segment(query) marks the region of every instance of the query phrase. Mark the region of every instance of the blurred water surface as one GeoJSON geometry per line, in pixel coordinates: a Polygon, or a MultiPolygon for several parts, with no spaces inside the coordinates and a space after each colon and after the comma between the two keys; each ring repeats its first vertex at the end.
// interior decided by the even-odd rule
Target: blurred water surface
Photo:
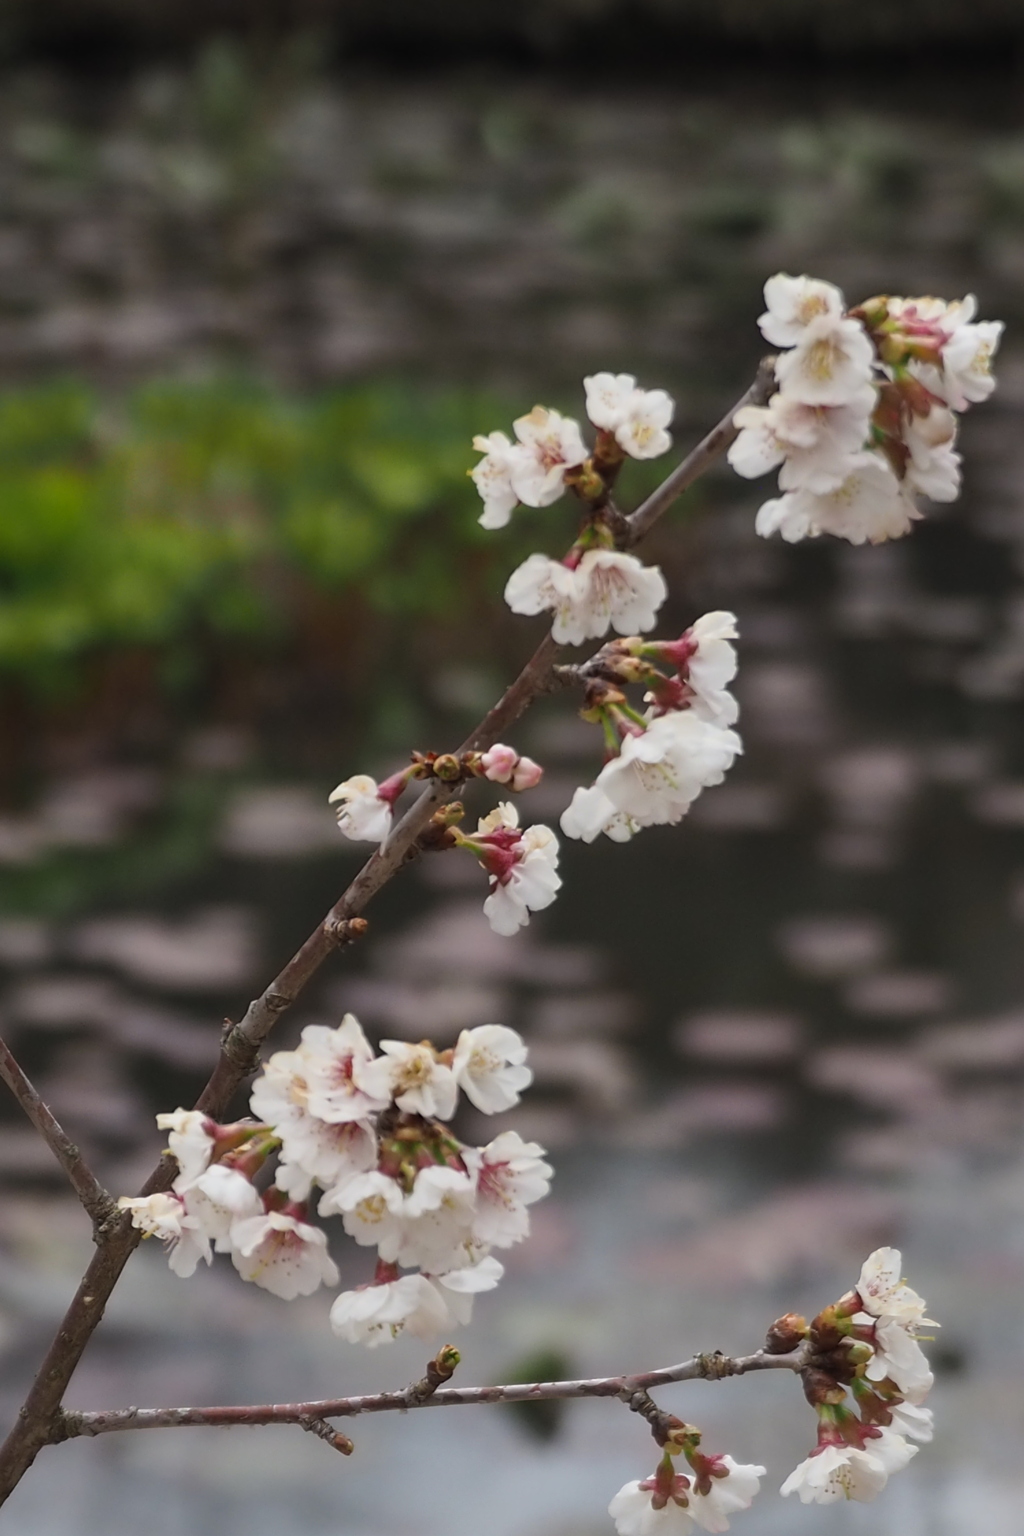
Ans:
{"type": "MultiPolygon", "coordinates": [[[[788,1377],[675,1388],[662,1401],[705,1427],[709,1446],[770,1465],[768,1489],[742,1523],[752,1533],[953,1532],[972,1522],[995,1536],[1024,1534],[1019,1466],[1024,1094],[1024,765],[1018,703],[1024,684],[1023,356],[1011,324],[997,397],[965,423],[966,497],[893,547],[780,549],[753,536],[757,488],[716,474],[696,512],[659,530],[656,553],[676,579],[668,628],[718,606],[740,614],[743,762],[681,825],[620,846],[566,847],[563,897],[515,941],[496,940],[482,919],[483,876],[449,854],[410,870],[372,908],[370,938],[325,969],[278,1036],[353,1009],[375,1035],[451,1040],[462,1026],[500,1018],[528,1036],[537,1086],[506,1123],[550,1146],[559,1177],[499,1292],[479,1300],[460,1373],[468,1383],[514,1374],[531,1355],[558,1350],[570,1374],[638,1369],[704,1349],[749,1350],[779,1310],[814,1310],[849,1285],[871,1246],[894,1242],[944,1326],[937,1353],[939,1437],[871,1508],[793,1510],[771,1491],[809,1448],[812,1418],[788,1377]]],[[[627,366],[679,392],[682,442],[740,392],[756,359],[759,282],[779,266],[827,275],[848,291],[980,291],[984,313],[1020,317],[1024,144],[1017,126],[835,101],[799,114],[704,92],[574,92],[554,84],[375,82],[302,89],[267,108],[217,59],[197,81],[155,76],[84,112],[57,83],[24,79],[8,101],[1,364],[12,382],[61,366],[103,383],[236,364],[301,387],[386,369],[536,392],[568,391],[586,367],[627,366]]],[[[474,635],[412,712],[364,736],[343,720],[315,765],[304,732],[261,735],[259,716],[182,725],[168,746],[122,758],[67,743],[0,821],[2,1019],[26,1066],[115,1192],[133,1189],[156,1157],[155,1110],[190,1100],[207,1073],[224,1015],[236,1017],[355,873],[359,851],[339,842],[325,794],[347,772],[397,766],[401,718],[417,722],[435,749],[459,738],[508,660],[474,635]]],[[[288,1430],[123,1435],[48,1451],[10,1504],[18,1536],[322,1533],[584,1536],[609,1529],[607,1499],[651,1460],[645,1428],[615,1403],[572,1405],[544,1444],[499,1408],[357,1421],[353,1459],[288,1430]]],[[[69,1395],[74,1406],[289,1399],[403,1385],[423,1370],[417,1345],[362,1355],[329,1336],[326,1295],[287,1305],[241,1283],[228,1267],[180,1283],[149,1244],[134,1260],[69,1395]]],[[[86,1230],[37,1141],[6,1103],[0,1120],[2,1407],[13,1413],[89,1250],[86,1230]]],[[[548,767],[522,813],[551,823],[599,764],[597,732],[546,703],[514,738],[548,767]]],[[[339,1252],[345,1284],[365,1277],[356,1250],[339,1252]]],[[[571,514],[553,511],[552,538],[568,534],[571,514]]]]}

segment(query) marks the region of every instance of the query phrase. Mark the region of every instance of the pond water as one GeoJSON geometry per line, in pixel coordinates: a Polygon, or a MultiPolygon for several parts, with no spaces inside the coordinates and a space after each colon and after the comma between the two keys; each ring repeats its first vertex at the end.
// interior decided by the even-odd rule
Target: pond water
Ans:
{"type": "MultiPolygon", "coordinates": [[[[748,1351],[780,1310],[815,1310],[851,1284],[868,1249],[893,1242],[940,1320],[937,1439],[871,1508],[793,1509],[772,1491],[809,1448],[813,1420],[789,1377],[673,1388],[659,1400],[705,1427],[708,1445],[770,1466],[767,1490],[741,1524],[755,1536],[791,1529],[1024,1535],[1020,1287],[1024,1274],[1024,762],[1019,702],[1024,683],[1023,353],[1011,329],[997,398],[965,423],[966,497],[893,547],[778,549],[753,535],[757,488],[714,475],[696,517],[659,530],[655,552],[675,580],[669,630],[716,606],[740,615],[743,762],[680,826],[619,846],[565,848],[563,897],[514,941],[494,939],[481,916],[482,877],[451,854],[415,867],[372,908],[370,938],[328,965],[279,1034],[354,1010],[373,1034],[449,1041],[464,1024],[500,1018],[528,1036],[537,1086],[507,1122],[550,1147],[558,1177],[500,1291],[479,1301],[459,1374],[468,1383],[513,1375],[544,1350],[570,1374],[637,1369],[713,1349],[748,1351]]],[[[1018,314],[1024,154],[1015,130],[840,108],[798,120],[695,92],[573,95],[550,84],[405,88],[362,82],[299,100],[280,135],[307,179],[259,192],[245,217],[292,231],[329,206],[334,221],[283,267],[279,248],[238,279],[237,337],[246,363],[309,382],[344,369],[394,367],[522,380],[530,397],[599,362],[634,367],[680,391],[683,440],[741,390],[757,353],[757,284],[779,265],[821,272],[855,292],[981,289],[985,313],[1018,314]]],[[[2,1013],[12,1044],[114,1191],[130,1191],[155,1161],[154,1111],[188,1100],[205,1076],[219,1032],[317,921],[357,866],[325,803],[334,781],[368,763],[358,742],[318,773],[224,725],[188,734],[171,759],[54,771],[28,809],[0,820],[2,1013]]],[[[502,1408],[356,1421],[352,1459],[287,1430],[122,1435],[48,1451],[10,1503],[18,1536],[164,1536],[477,1535],[586,1536],[608,1530],[607,1499],[651,1460],[645,1427],[614,1402],[571,1406],[547,1441],[502,1408]]],[[[181,1283],[148,1244],[133,1262],[71,1391],[71,1406],[282,1400],[403,1385],[423,1370],[422,1346],[362,1354],[330,1337],[325,1295],[286,1306],[220,1267],[181,1283]]],[[[38,232],[95,225],[104,251],[119,217],[130,241],[165,209],[161,187],[138,196],[140,117],[162,101],[151,81],[119,124],[89,128],[99,180],[61,178],[21,150],[20,195],[37,203],[11,216],[11,251],[57,252],[9,327],[8,372],[51,364],[28,344],[49,314],[57,359],[103,376],[207,360],[224,338],[167,330],[156,349],[116,352],[111,315],[183,313],[158,261],[98,287],[38,232]]],[[[87,1232],[34,1137],[6,1104],[0,1121],[2,1409],[14,1411],[88,1252],[87,1232]]],[[[541,708],[514,739],[548,767],[523,814],[552,821],[598,764],[598,736],[562,701],[541,708]]],[[[445,680],[434,748],[457,738],[486,682],[486,655],[445,680]]],[[[219,293],[199,235],[187,271],[219,293]]],[[[349,1283],[363,1277],[355,1251],[339,1256],[349,1283]]],[[[192,234],[212,218],[210,199],[192,209],[192,234]]]]}

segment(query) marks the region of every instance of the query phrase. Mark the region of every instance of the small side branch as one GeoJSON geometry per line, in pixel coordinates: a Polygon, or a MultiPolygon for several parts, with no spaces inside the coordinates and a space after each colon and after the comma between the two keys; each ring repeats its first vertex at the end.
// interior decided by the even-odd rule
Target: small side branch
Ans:
{"type": "Polygon", "coordinates": [[[674,501],[709,468],[727,450],[738,435],[734,422],[735,415],[743,406],[764,406],[775,388],[774,356],[763,359],[751,386],[726,415],[691,451],[665,480],[626,520],[628,528],[621,540],[622,547],[630,547],[640,541],[674,501]]]}
{"type": "Polygon", "coordinates": [[[348,1437],[337,1431],[322,1418],[315,1416],[311,1416],[298,1419],[301,1428],[315,1435],[340,1453],[347,1456],[352,1454],[354,1450],[354,1444],[348,1437]]]}
{"type": "Polygon", "coordinates": [[[423,1396],[420,1383],[404,1391],[294,1404],[138,1409],[91,1412],[66,1412],[62,1420],[66,1439],[127,1430],[203,1426],[212,1427],[296,1424],[307,1427],[306,1421],[354,1417],[362,1414],[425,1408],[607,1397],[617,1397],[627,1401],[652,1388],[690,1380],[709,1379],[769,1370],[801,1371],[805,1353],[800,1349],[787,1356],[771,1355],[762,1350],[747,1356],[735,1357],[698,1355],[677,1365],[634,1375],[529,1384],[515,1383],[480,1388],[436,1388],[423,1396]],[[718,1362],[713,1372],[708,1369],[709,1359],[718,1362]]]}
{"type": "Polygon", "coordinates": [[[430,1397],[434,1396],[440,1387],[451,1378],[460,1361],[460,1352],[453,1346],[446,1344],[428,1364],[424,1377],[412,1384],[406,1390],[407,1405],[411,1407],[422,1406],[430,1397]]]}
{"type": "Polygon", "coordinates": [[[66,1133],[23,1071],[7,1044],[0,1038],[0,1074],[31,1123],[44,1139],[64,1171],[76,1195],[92,1221],[95,1241],[100,1242],[118,1215],[115,1202],[90,1169],[78,1147],[66,1133]]]}
{"type": "Polygon", "coordinates": [[[672,1430],[680,1426],[681,1422],[676,1416],[661,1410],[651,1397],[647,1390],[641,1388],[623,1395],[623,1400],[630,1410],[638,1414],[646,1420],[659,1447],[665,1445],[672,1430]]]}

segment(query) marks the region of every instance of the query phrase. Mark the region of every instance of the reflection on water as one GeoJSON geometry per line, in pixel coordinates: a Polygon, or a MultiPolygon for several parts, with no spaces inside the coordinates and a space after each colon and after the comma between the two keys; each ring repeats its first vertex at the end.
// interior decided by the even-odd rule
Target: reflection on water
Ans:
{"type": "MultiPolygon", "coordinates": [[[[740,614],[744,758],[728,784],[703,796],[686,825],[620,847],[566,848],[564,897],[515,941],[497,939],[482,920],[480,873],[448,855],[413,871],[373,908],[371,938],[329,966],[279,1036],[352,1008],[377,1034],[448,1039],[465,1024],[500,1018],[528,1035],[538,1084],[508,1123],[551,1147],[559,1179],[499,1293],[482,1299],[464,1347],[466,1381],[497,1378],[537,1349],[559,1347],[582,1373],[639,1368],[704,1348],[749,1349],[780,1309],[815,1309],[854,1279],[862,1254],[882,1240],[903,1245],[912,1277],[943,1321],[937,1440],[872,1508],[793,1510],[769,1493],[742,1523],[754,1533],[961,1530],[1022,1536],[1019,1286],[1024,1269],[1023,1080],[1024,763],[1017,700],[1023,688],[1021,363],[1011,338],[1000,396],[966,422],[967,501],[892,548],[784,550],[755,539],[750,488],[715,478],[699,529],[659,532],[658,557],[677,574],[675,622],[719,606],[740,614]]],[[[304,105],[291,128],[308,173],[294,197],[333,211],[335,233],[307,252],[308,315],[336,305],[320,343],[382,357],[380,292],[393,296],[389,332],[428,352],[443,330],[469,366],[501,371],[503,339],[483,322],[529,314],[515,347],[542,349],[546,378],[594,357],[689,372],[698,339],[715,334],[714,387],[754,345],[755,274],[787,262],[863,287],[997,288],[1020,269],[1017,141],[923,125],[721,130],[722,109],[662,100],[568,101],[556,121],[526,92],[476,114],[417,89],[403,108],[353,93],[304,105]],[[893,186],[919,209],[909,231],[884,217],[893,186]],[[360,287],[331,244],[340,230],[364,266],[360,287]],[[399,270],[365,263],[400,238],[410,243],[399,270]]],[[[224,734],[185,743],[179,761],[53,777],[28,811],[0,820],[6,899],[0,934],[4,1023],[30,1071],[117,1192],[133,1188],[155,1158],[154,1112],[194,1095],[220,1031],[318,919],[357,865],[334,830],[325,791],[361,760],[324,766],[323,778],[261,779],[257,754],[224,734]]],[[[123,1436],[49,1451],[13,1501],[19,1536],[328,1533],[582,1536],[607,1530],[607,1498],[650,1459],[645,1429],[616,1404],[576,1404],[554,1444],[536,1444],[500,1409],[359,1422],[351,1461],[287,1430],[123,1436]]],[[[134,1262],[70,1395],[73,1405],[285,1399],[403,1384],[423,1369],[418,1345],[363,1355],[329,1337],[325,1296],[285,1306],[221,1268],[180,1283],[147,1246],[134,1262]]],[[[4,1410],[12,1412],[88,1250],[87,1235],[37,1140],[4,1103],[0,1139],[5,1186],[0,1279],[4,1410]]],[[[772,1488],[808,1448],[811,1417],[790,1380],[768,1378],[666,1391],[662,1400],[705,1426],[710,1444],[770,1465],[772,1488]]],[[[546,707],[515,739],[549,768],[523,809],[552,821],[597,764],[597,734],[546,707]]],[[[361,1253],[339,1254],[348,1284],[364,1278],[361,1253]]],[[[694,392],[686,409],[706,421],[714,408],[694,392]]],[[[105,175],[128,175],[111,151],[105,175]]]]}

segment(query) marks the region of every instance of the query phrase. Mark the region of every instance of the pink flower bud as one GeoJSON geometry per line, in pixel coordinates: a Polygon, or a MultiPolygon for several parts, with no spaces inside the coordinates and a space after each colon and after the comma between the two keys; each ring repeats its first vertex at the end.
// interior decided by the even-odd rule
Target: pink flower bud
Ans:
{"type": "Polygon", "coordinates": [[[498,742],[483,754],[480,761],[485,775],[491,781],[504,784],[510,782],[520,759],[514,749],[498,742]]]}
{"type": "Polygon", "coordinates": [[[538,764],[528,757],[522,756],[518,760],[512,775],[511,785],[514,791],[521,791],[533,788],[539,783],[543,775],[543,768],[538,764]]]}

